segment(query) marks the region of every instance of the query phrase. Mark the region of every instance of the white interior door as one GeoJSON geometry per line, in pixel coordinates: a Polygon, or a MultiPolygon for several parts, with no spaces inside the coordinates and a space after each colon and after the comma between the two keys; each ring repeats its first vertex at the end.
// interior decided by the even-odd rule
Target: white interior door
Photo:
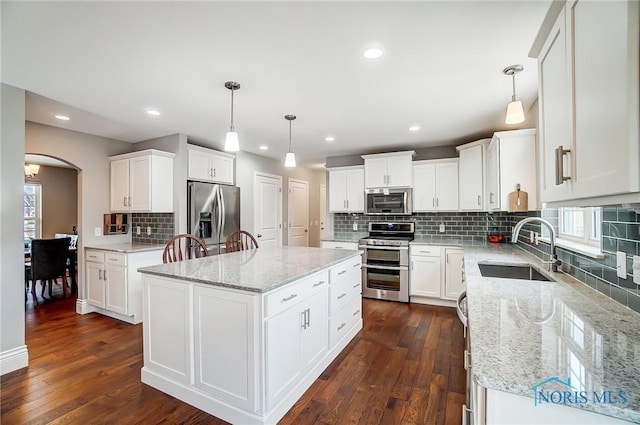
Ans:
{"type": "Polygon", "coordinates": [[[320,200],[319,198],[320,209],[319,213],[320,219],[320,239],[322,240],[328,237],[328,229],[326,221],[327,217],[327,196],[326,189],[327,191],[326,185],[322,184],[320,186],[320,200]]]}
{"type": "Polygon", "coordinates": [[[254,173],[254,233],[258,240],[260,248],[270,248],[282,246],[282,177],[260,173],[254,173]]]}
{"type": "Polygon", "coordinates": [[[288,246],[308,246],[309,242],[309,227],[308,194],[308,182],[289,178],[288,183],[289,188],[288,193],[288,221],[289,225],[288,232],[288,246]]]}

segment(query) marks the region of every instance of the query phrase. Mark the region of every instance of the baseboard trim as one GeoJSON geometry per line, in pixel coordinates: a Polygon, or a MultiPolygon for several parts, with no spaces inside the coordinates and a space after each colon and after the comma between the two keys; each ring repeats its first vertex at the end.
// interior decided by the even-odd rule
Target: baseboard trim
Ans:
{"type": "Polygon", "coordinates": [[[94,307],[88,303],[86,299],[82,299],[78,298],[76,302],[76,312],[79,314],[87,314],[93,312],[95,312],[95,307],[94,307]]]}
{"type": "Polygon", "coordinates": [[[0,353],[0,376],[28,366],[28,359],[29,361],[27,345],[24,345],[19,347],[8,350],[0,353]]]}
{"type": "Polygon", "coordinates": [[[410,296],[410,303],[422,304],[449,307],[456,307],[456,301],[452,300],[446,300],[442,299],[425,297],[417,296],[410,296]]]}

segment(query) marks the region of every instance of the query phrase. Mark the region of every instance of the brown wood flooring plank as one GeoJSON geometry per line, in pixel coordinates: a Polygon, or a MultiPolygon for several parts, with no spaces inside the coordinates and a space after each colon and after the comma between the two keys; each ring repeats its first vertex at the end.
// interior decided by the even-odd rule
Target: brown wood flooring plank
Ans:
{"type": "MultiPolygon", "coordinates": [[[[28,301],[25,314],[25,333],[30,359],[30,367],[4,375],[0,383],[0,421],[3,425],[48,424],[115,424],[119,425],[150,424],[184,425],[197,424],[221,425],[227,423],[140,382],[140,370],[143,364],[142,347],[142,326],[128,324],[95,313],[80,315],[75,313],[75,297],[62,300],[48,301],[35,307],[28,301]]],[[[363,303],[363,328],[282,419],[281,425],[386,424],[436,424],[457,425],[461,424],[461,408],[465,401],[466,372],[463,368],[464,329],[451,308],[407,304],[365,299],[363,303]]]]}

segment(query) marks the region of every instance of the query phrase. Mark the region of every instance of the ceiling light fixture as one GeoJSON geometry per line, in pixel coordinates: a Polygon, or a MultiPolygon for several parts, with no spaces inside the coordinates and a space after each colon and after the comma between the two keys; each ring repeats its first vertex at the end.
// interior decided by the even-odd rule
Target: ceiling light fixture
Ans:
{"type": "Polygon", "coordinates": [[[147,110],[146,109],[146,113],[149,115],[154,116],[159,116],[160,114],[161,113],[157,110],[151,109],[147,110]]]}
{"type": "Polygon", "coordinates": [[[66,121],[70,120],[71,119],[67,116],[63,115],[55,115],[54,117],[59,120],[66,121]]]}
{"type": "Polygon", "coordinates": [[[268,150],[268,146],[264,145],[262,145],[258,147],[260,148],[258,149],[263,150],[268,150]]]}
{"type": "Polygon", "coordinates": [[[512,65],[507,67],[503,70],[503,74],[512,76],[513,86],[513,90],[512,101],[508,104],[507,109],[505,121],[506,124],[517,124],[522,122],[525,120],[523,108],[521,101],[517,100],[516,96],[515,81],[515,75],[523,71],[524,67],[521,65],[512,65]]]}
{"type": "Polygon", "coordinates": [[[333,136],[329,136],[325,138],[326,143],[327,142],[331,142],[335,141],[335,138],[333,136]]]}
{"type": "Polygon", "coordinates": [[[285,115],[285,119],[289,121],[289,149],[285,157],[285,167],[290,167],[288,168],[296,167],[296,163],[295,154],[292,150],[291,131],[291,122],[296,119],[296,115],[285,115]]]}
{"type": "Polygon", "coordinates": [[[34,164],[25,164],[24,168],[25,174],[25,176],[31,178],[35,177],[38,173],[39,171],[40,165],[34,164]]]}
{"type": "Polygon", "coordinates": [[[382,49],[376,47],[374,48],[370,48],[366,50],[365,49],[364,55],[366,58],[371,59],[375,59],[380,58],[383,54],[384,53],[382,49]]]}
{"type": "Polygon", "coordinates": [[[414,132],[419,130],[421,128],[418,126],[412,126],[407,130],[411,131],[415,131],[414,132]]]}
{"type": "Polygon", "coordinates": [[[231,91],[231,119],[230,130],[226,134],[224,150],[229,151],[233,151],[231,152],[239,151],[239,145],[238,136],[234,129],[233,120],[234,95],[234,91],[240,89],[240,83],[229,81],[225,83],[225,87],[231,91]]]}

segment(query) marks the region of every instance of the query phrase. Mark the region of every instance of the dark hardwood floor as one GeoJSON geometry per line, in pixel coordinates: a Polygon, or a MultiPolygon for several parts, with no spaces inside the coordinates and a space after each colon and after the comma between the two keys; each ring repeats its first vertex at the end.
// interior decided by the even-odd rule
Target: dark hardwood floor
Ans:
{"type": "MultiPolygon", "coordinates": [[[[79,315],[75,313],[75,300],[74,296],[34,306],[28,301],[26,312],[26,340],[30,358],[29,367],[1,376],[1,424],[222,424],[227,423],[141,383],[139,374],[143,363],[142,344],[142,325],[133,326],[98,314],[79,315]]],[[[464,402],[465,376],[463,365],[463,329],[455,314],[455,309],[379,301],[365,299],[363,303],[364,328],[283,418],[280,424],[437,424],[456,425],[461,423],[461,406],[464,402]]]]}

